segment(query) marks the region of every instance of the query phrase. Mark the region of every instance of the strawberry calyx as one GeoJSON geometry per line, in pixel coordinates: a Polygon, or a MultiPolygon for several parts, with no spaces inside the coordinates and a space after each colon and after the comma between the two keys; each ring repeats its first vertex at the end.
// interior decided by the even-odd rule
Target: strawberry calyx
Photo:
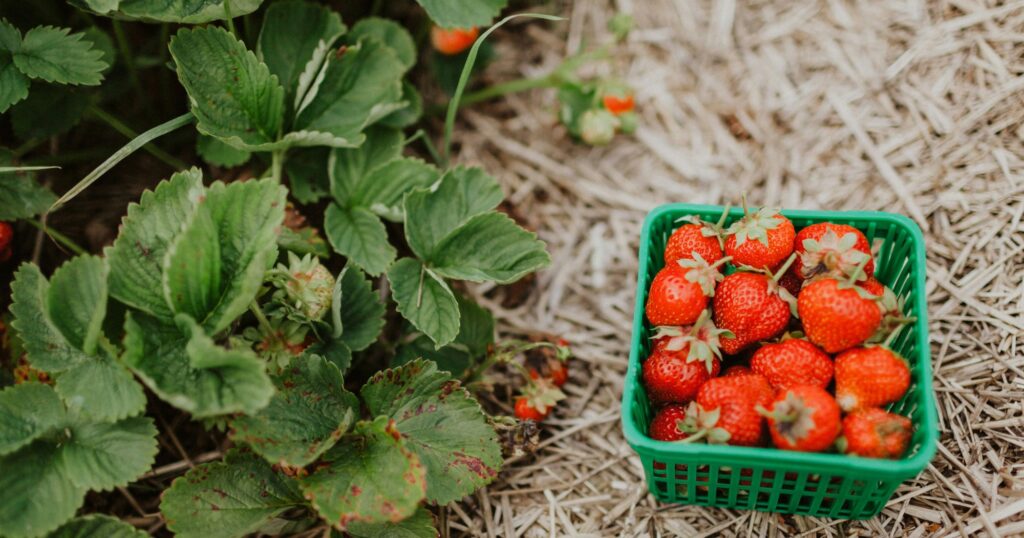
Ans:
{"type": "Polygon", "coordinates": [[[701,288],[703,294],[708,297],[713,297],[717,283],[724,279],[724,275],[717,269],[732,259],[731,257],[724,257],[720,259],[713,264],[708,264],[699,253],[693,252],[693,259],[681,259],[677,262],[686,272],[685,277],[687,281],[698,284],[701,288]]]}
{"type": "Polygon", "coordinates": [[[765,246],[769,246],[768,231],[775,229],[782,225],[784,221],[781,217],[780,210],[773,208],[762,208],[752,213],[748,209],[745,195],[742,200],[744,217],[734,223],[728,228],[727,233],[736,237],[736,246],[741,246],[747,241],[757,240],[765,246]]]}
{"type": "Polygon", "coordinates": [[[789,390],[784,399],[776,402],[770,411],[759,404],[756,408],[757,412],[774,423],[777,430],[790,444],[795,444],[800,440],[808,436],[815,426],[813,417],[815,410],[805,405],[803,399],[789,390]]]}
{"type": "Polygon", "coordinates": [[[560,401],[566,398],[564,392],[549,379],[543,377],[538,379],[530,381],[521,391],[522,396],[526,401],[528,405],[542,414],[546,414],[560,401]]]}
{"type": "Polygon", "coordinates": [[[780,281],[797,258],[797,254],[793,253],[777,270],[773,271],[767,268],[756,268],[745,265],[741,265],[737,268],[741,271],[763,274],[768,277],[768,285],[767,292],[777,296],[787,303],[790,309],[790,312],[793,317],[799,319],[797,308],[797,298],[788,290],[780,284],[780,281]]]}
{"type": "Polygon", "coordinates": [[[903,298],[897,296],[889,287],[885,286],[882,296],[878,301],[878,305],[882,313],[882,320],[874,335],[868,339],[868,343],[876,343],[885,341],[903,326],[914,322],[917,318],[914,316],[904,316],[903,313],[905,302],[903,298]]]}
{"type": "Polygon", "coordinates": [[[696,402],[690,402],[686,410],[686,418],[676,421],[676,426],[679,431],[688,434],[686,438],[675,442],[684,443],[692,443],[705,440],[708,444],[724,444],[728,442],[731,436],[727,430],[716,426],[720,417],[721,412],[720,408],[706,410],[696,402]]]}
{"type": "Polygon", "coordinates": [[[720,248],[724,248],[727,231],[725,225],[732,204],[727,203],[724,208],[719,220],[714,223],[706,221],[695,215],[690,215],[679,218],[674,222],[686,222],[700,226],[701,235],[705,237],[713,237],[717,238],[720,248]]]}
{"type": "Polygon", "coordinates": [[[871,260],[871,255],[855,248],[858,237],[855,233],[849,232],[839,236],[834,230],[830,229],[819,239],[808,238],[803,240],[802,245],[805,251],[800,255],[801,261],[800,272],[807,279],[821,274],[834,273],[838,276],[849,276],[858,275],[857,281],[867,279],[867,274],[863,270],[864,266],[871,260]]]}
{"type": "Polygon", "coordinates": [[[686,362],[700,361],[704,362],[708,372],[712,372],[715,358],[721,359],[720,338],[725,337],[730,338],[735,337],[731,331],[717,328],[711,318],[710,310],[704,310],[695,324],[689,327],[671,326],[659,326],[655,328],[653,339],[669,338],[665,348],[668,351],[679,351],[685,346],[689,346],[686,362]]]}

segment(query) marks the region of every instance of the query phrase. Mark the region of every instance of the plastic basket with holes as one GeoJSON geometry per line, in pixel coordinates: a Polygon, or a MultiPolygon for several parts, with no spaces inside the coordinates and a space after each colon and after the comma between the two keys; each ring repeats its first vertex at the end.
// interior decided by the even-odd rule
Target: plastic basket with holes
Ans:
{"type": "MultiPolygon", "coordinates": [[[[653,412],[641,380],[641,363],[650,353],[652,327],[645,321],[644,308],[650,283],[663,264],[664,247],[679,218],[693,215],[714,223],[725,209],[719,206],[672,204],[656,208],[647,216],[642,231],[639,255],[639,271],[630,358],[622,405],[622,424],[626,439],[641,458],[650,491],[660,501],[847,519],[867,519],[879,513],[898,486],[922,471],[935,454],[938,432],[929,353],[925,291],[925,242],[919,227],[905,216],[881,212],[781,211],[798,229],[820,221],[851,225],[862,231],[873,246],[876,264],[875,277],[905,300],[905,314],[917,318],[911,326],[904,327],[891,346],[910,362],[912,383],[904,398],[888,408],[911,419],[915,427],[909,451],[899,460],[869,459],[833,453],[804,453],[767,448],[663,442],[651,439],[647,434],[653,412]]],[[[741,208],[731,209],[726,224],[743,217],[741,208]]]]}

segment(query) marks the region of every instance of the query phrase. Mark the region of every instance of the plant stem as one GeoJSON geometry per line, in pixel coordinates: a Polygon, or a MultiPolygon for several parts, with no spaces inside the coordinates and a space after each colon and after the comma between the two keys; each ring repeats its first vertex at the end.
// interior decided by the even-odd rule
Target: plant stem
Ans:
{"type": "Polygon", "coordinates": [[[78,245],[68,237],[57,231],[49,227],[42,222],[36,219],[23,219],[27,222],[50,237],[52,239],[78,255],[88,254],[86,250],[78,245]]]}
{"type": "Polygon", "coordinates": [[[227,25],[230,32],[236,39],[240,39],[235,27],[232,16],[230,6],[230,0],[225,0],[224,4],[225,16],[225,20],[227,25]]]}
{"type": "MultiPolygon", "coordinates": [[[[140,135],[118,118],[95,105],[90,108],[90,113],[129,139],[134,139],[140,135]]],[[[187,169],[189,165],[178,159],[151,143],[141,147],[146,151],[175,170],[180,170],[187,169]]]]}
{"type": "Polygon", "coordinates": [[[120,162],[142,147],[154,140],[194,121],[195,117],[189,112],[154,127],[139,135],[109,157],[63,195],[49,208],[49,212],[55,211],[82,192],[120,162]]]}
{"type": "Polygon", "coordinates": [[[417,140],[422,139],[423,144],[436,164],[441,165],[442,159],[436,147],[433,142],[424,130],[420,129],[409,138],[406,142],[407,145],[417,140]]]}
{"type": "Polygon", "coordinates": [[[556,72],[544,76],[523,78],[493,85],[465,95],[461,98],[460,108],[466,106],[496,98],[510,94],[540,88],[557,87],[561,82],[561,78],[556,72]]]}
{"type": "Polygon", "coordinates": [[[113,19],[112,24],[118,46],[133,85],[140,96],[145,95],[136,68],[133,54],[122,25],[121,21],[117,19],[113,19]]]}
{"type": "Polygon", "coordinates": [[[280,183],[282,178],[283,167],[285,159],[285,150],[274,150],[272,153],[272,161],[271,170],[272,176],[275,182],[280,183]]]}
{"type": "Polygon", "coordinates": [[[256,317],[259,324],[268,335],[273,335],[275,331],[263,312],[258,303],[255,300],[250,303],[249,309],[254,315],[256,317]]]}

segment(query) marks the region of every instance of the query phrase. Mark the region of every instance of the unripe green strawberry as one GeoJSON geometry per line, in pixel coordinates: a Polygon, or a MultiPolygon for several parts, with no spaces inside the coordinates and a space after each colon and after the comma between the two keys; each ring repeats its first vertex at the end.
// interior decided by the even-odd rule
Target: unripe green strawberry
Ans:
{"type": "Polygon", "coordinates": [[[770,407],[761,411],[768,419],[769,430],[774,444],[779,449],[810,452],[822,451],[832,446],[840,431],[840,410],[832,396],[821,387],[806,385],[799,385],[778,393],[770,407]]]}
{"type": "Polygon", "coordinates": [[[336,278],[319,261],[315,256],[308,254],[300,259],[293,253],[289,252],[289,263],[287,267],[279,265],[275,271],[282,292],[274,297],[306,319],[313,321],[319,321],[330,310],[336,278]]]}
{"type": "Polygon", "coordinates": [[[907,418],[875,407],[852,412],[843,419],[842,426],[843,434],[836,443],[841,452],[862,457],[899,459],[906,451],[911,440],[913,427],[911,421],[907,418]]]}
{"type": "Polygon", "coordinates": [[[770,269],[779,265],[793,253],[793,244],[795,236],[795,230],[791,221],[776,210],[763,208],[753,213],[748,212],[744,203],[745,216],[731,225],[728,230],[725,245],[725,254],[733,258],[733,263],[757,269],[770,269]]]}
{"type": "Polygon", "coordinates": [[[881,322],[882,315],[875,297],[866,291],[845,281],[840,281],[830,277],[814,281],[804,287],[797,298],[798,312],[808,339],[830,353],[836,353],[861,344],[875,333],[881,322]]]}
{"type": "Polygon", "coordinates": [[[763,344],[752,356],[750,362],[751,370],[765,376],[775,390],[783,390],[798,385],[812,385],[824,388],[831,382],[833,375],[833,364],[830,357],[814,344],[800,338],[790,338],[778,343],[763,344]]]}
{"type": "Polygon", "coordinates": [[[802,278],[809,279],[819,275],[827,274],[841,278],[849,277],[863,271],[853,279],[857,282],[873,275],[874,265],[869,242],[864,234],[853,226],[824,222],[810,225],[802,229],[795,237],[795,250],[800,256],[800,263],[796,265],[802,278]]]}
{"type": "Polygon", "coordinates": [[[837,356],[835,362],[836,398],[843,410],[848,412],[865,408],[883,406],[897,401],[903,397],[910,385],[911,373],[905,360],[894,352],[883,346],[869,346],[851,349],[837,356]]]}
{"type": "Polygon", "coordinates": [[[585,112],[580,119],[580,135],[582,140],[586,143],[593,146],[598,146],[607,145],[614,137],[616,129],[619,127],[619,120],[616,116],[604,109],[592,109],[585,112]]]}

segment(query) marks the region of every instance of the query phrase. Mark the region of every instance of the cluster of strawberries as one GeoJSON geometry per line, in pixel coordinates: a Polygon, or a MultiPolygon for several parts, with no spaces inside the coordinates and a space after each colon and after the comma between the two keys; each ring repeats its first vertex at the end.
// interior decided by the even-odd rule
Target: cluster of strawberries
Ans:
{"type": "Polygon", "coordinates": [[[784,450],[823,451],[834,448],[843,453],[867,457],[898,458],[905,452],[912,434],[911,420],[880,408],[901,399],[909,387],[911,375],[906,361],[887,346],[902,324],[908,322],[894,293],[874,278],[874,264],[868,239],[854,227],[826,222],[810,225],[797,232],[792,222],[776,210],[762,209],[751,213],[744,207],[745,217],[724,229],[725,213],[717,224],[691,219],[672,233],[665,250],[665,265],[651,283],[645,311],[648,321],[656,327],[653,351],[643,364],[642,375],[649,397],[658,410],[650,426],[650,436],[656,440],[759,446],[767,444],[766,429],[774,446],[784,450]],[[723,351],[734,364],[720,374],[723,351]],[[729,275],[723,273],[728,262],[737,269],[729,275]]]}

